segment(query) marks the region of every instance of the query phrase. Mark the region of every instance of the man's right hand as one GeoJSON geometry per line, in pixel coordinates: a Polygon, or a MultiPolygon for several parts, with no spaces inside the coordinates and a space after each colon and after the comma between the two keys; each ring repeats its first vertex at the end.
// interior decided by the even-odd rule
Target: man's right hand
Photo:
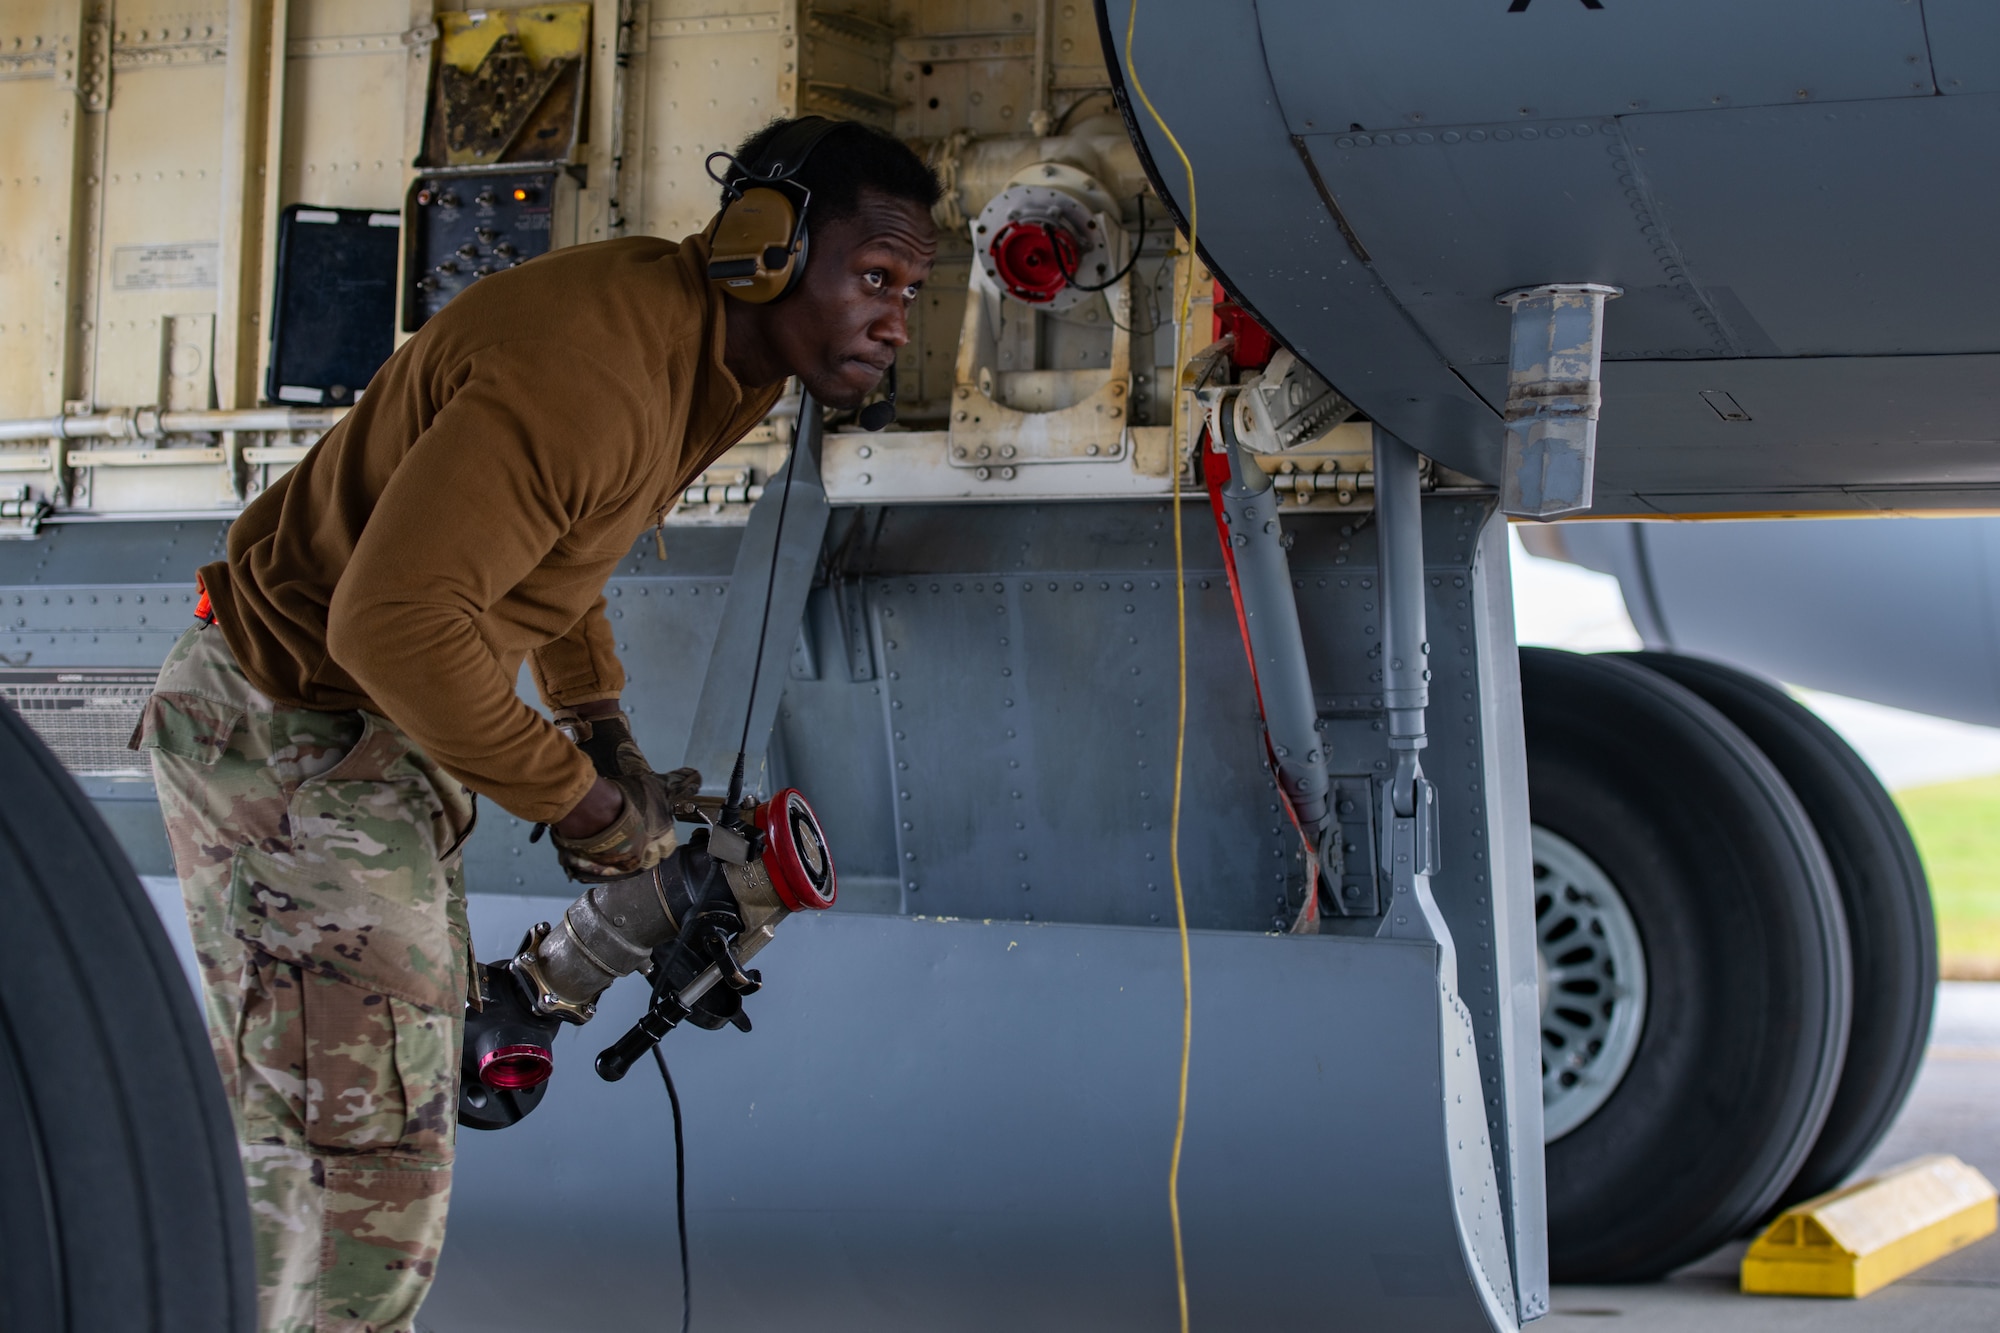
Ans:
{"type": "Polygon", "coordinates": [[[551,827],[559,861],[571,878],[586,882],[605,882],[644,872],[673,852],[677,844],[672,807],[699,794],[701,780],[698,771],[684,767],[665,774],[646,772],[601,777],[571,812],[551,827]]]}
{"type": "Polygon", "coordinates": [[[574,840],[588,837],[604,830],[616,819],[623,808],[624,799],[618,787],[600,775],[570,812],[550,825],[550,831],[558,836],[574,840]]]}

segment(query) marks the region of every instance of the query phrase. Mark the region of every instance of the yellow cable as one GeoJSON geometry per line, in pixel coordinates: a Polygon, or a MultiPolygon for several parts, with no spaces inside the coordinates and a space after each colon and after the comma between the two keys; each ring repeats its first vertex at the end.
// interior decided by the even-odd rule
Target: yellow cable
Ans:
{"type": "MultiPolygon", "coordinates": [[[[1177,619],[1178,684],[1177,721],[1170,834],[1170,865],[1175,904],[1183,988],[1182,1036],[1176,1121],[1169,1174],[1169,1198],[1181,1333],[1188,1333],[1190,1321],[1186,1269],[1178,1193],[1179,1176],[1185,1134],[1192,1028],[1192,979],[1187,917],[1179,853],[1186,732],[1188,665],[1185,563],[1181,509],[1179,454],[1182,437],[1180,423],[1182,392],[1177,376],[1171,401],[1171,437],[1174,449],[1170,507],[1173,525],[1177,619]]],[[[1145,93],[1132,58],[1138,0],[1131,0],[1125,44],[1125,67],[1131,86],[1178,156],[1186,174],[1189,206],[1188,266],[1177,309],[1176,338],[1184,337],[1191,305],[1197,255],[1198,211],[1194,175],[1188,156],[1145,93]]]]}

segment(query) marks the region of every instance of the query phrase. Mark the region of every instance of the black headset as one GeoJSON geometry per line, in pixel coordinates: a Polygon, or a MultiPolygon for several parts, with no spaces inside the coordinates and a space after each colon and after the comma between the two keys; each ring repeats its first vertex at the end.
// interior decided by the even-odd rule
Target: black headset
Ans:
{"type": "Polygon", "coordinates": [[[747,165],[728,152],[717,151],[707,158],[708,173],[725,191],[725,202],[711,227],[708,278],[730,297],[757,305],[778,300],[795,289],[802,277],[809,248],[808,214],[812,192],[794,178],[820,142],[848,122],[815,116],[794,120],[772,138],[754,163],[747,165]],[[716,162],[728,163],[729,171],[718,175],[716,162]]]}
{"type": "MultiPolygon", "coordinates": [[[[725,189],[725,201],[710,229],[709,280],[732,298],[754,304],[774,303],[794,291],[802,279],[810,248],[808,217],[812,192],[795,179],[816,147],[835,131],[854,122],[811,116],[797,119],[777,133],[751,166],[722,150],[709,155],[706,165],[710,176],[725,189]],[[728,163],[730,170],[718,175],[716,162],[728,163]]],[[[866,430],[879,430],[895,420],[896,379],[893,361],[886,374],[886,398],[864,408],[857,419],[866,430]]]]}

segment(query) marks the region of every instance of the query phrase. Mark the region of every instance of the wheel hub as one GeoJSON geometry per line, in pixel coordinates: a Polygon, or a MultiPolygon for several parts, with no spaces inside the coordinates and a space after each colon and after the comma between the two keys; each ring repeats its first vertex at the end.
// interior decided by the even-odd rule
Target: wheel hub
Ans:
{"type": "Polygon", "coordinates": [[[1536,901],[1544,1108],[1544,1142],[1553,1142],[1581,1126],[1610,1098],[1630,1066],[1642,1034],[1646,1005],[1646,973],[1643,943],[1630,912],[1610,877],[1574,844],[1541,827],[1532,830],[1536,901]]]}

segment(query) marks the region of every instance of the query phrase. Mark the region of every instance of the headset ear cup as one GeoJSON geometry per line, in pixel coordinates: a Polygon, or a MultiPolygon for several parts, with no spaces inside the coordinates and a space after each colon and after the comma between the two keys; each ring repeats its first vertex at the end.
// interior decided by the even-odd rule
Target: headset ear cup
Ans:
{"type": "Polygon", "coordinates": [[[809,115],[792,122],[762,152],[755,163],[745,164],[729,158],[737,172],[724,187],[733,193],[711,228],[711,255],[708,276],[726,295],[750,303],[767,303],[787,297],[802,281],[809,250],[808,217],[811,192],[793,179],[819,143],[830,134],[853,122],[809,115]],[[782,216],[783,227],[771,225],[782,216]],[[769,262],[775,254],[782,263],[769,262]]]}
{"type": "Polygon", "coordinates": [[[799,226],[797,249],[790,257],[784,273],[783,285],[772,299],[777,300],[789,295],[801,284],[808,260],[810,248],[810,224],[802,220],[799,226]]]}
{"type": "Polygon", "coordinates": [[[767,303],[782,296],[794,282],[802,254],[792,249],[793,236],[803,230],[799,215],[800,204],[779,188],[754,185],[724,207],[711,229],[708,278],[728,296],[753,304],[767,303]],[[774,265],[769,262],[775,254],[782,261],[774,265]]]}

